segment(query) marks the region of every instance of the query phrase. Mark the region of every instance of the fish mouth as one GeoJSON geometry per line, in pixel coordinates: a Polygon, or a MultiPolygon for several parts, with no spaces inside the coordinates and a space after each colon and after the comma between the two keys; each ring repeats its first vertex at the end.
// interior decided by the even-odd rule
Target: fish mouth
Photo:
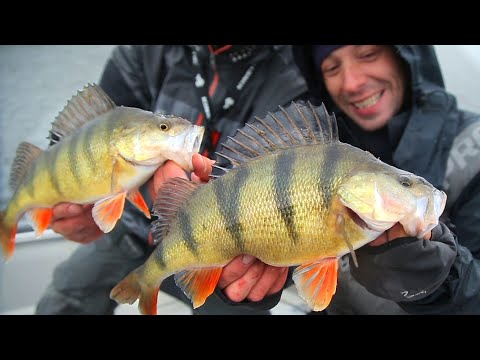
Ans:
{"type": "Polygon", "coordinates": [[[374,231],[376,230],[372,228],[368,225],[368,223],[363,220],[360,216],[351,209],[350,208],[346,206],[346,210],[349,217],[353,220],[356,225],[365,230],[369,230],[374,231]]]}
{"type": "Polygon", "coordinates": [[[192,157],[194,153],[198,153],[200,149],[201,144],[205,130],[206,129],[202,126],[193,125],[193,129],[188,134],[185,138],[184,145],[185,150],[186,148],[186,161],[189,167],[189,171],[193,171],[192,157]]]}
{"type": "MultiPolygon", "coordinates": [[[[358,207],[354,206],[342,196],[340,196],[340,200],[347,210],[348,214],[356,224],[363,229],[378,232],[382,232],[387,230],[395,224],[404,215],[393,211],[393,209],[390,209],[390,220],[381,220],[376,218],[374,211],[376,206],[366,202],[362,199],[351,192],[348,192],[348,198],[355,199],[355,203],[365,205],[366,207],[371,208],[370,211],[366,212],[359,211],[358,207]]],[[[376,195],[374,200],[378,203],[382,197],[376,195]]]]}
{"type": "Polygon", "coordinates": [[[402,220],[400,222],[407,234],[418,238],[422,238],[438,224],[439,218],[445,209],[447,196],[443,191],[437,189],[428,197],[417,201],[417,207],[416,211],[413,215],[402,220]]]}
{"type": "Polygon", "coordinates": [[[199,151],[205,128],[202,126],[193,125],[193,129],[189,132],[185,138],[184,144],[184,148],[190,153],[194,153],[199,151]]]}

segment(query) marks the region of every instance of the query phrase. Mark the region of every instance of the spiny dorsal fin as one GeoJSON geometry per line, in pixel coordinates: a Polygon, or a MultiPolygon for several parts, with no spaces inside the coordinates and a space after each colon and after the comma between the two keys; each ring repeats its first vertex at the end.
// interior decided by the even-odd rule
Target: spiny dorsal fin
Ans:
{"type": "Polygon", "coordinates": [[[34,161],[44,151],[36,146],[27,142],[23,142],[19,144],[16,152],[16,156],[12,164],[10,175],[9,185],[12,190],[15,191],[19,185],[34,161]]]}
{"type": "Polygon", "coordinates": [[[69,136],[86,123],[107,112],[116,107],[116,105],[102,89],[95,84],[89,84],[80,91],[69,100],[64,108],[57,116],[52,124],[52,128],[48,137],[51,145],[59,141],[62,137],[69,136]]]}
{"type": "Polygon", "coordinates": [[[293,102],[286,108],[279,106],[279,110],[261,119],[257,117],[250,123],[246,123],[244,127],[238,130],[233,137],[229,137],[216,154],[221,158],[219,162],[223,167],[214,165],[218,170],[229,171],[225,168],[236,167],[250,159],[294,146],[323,143],[329,143],[338,140],[338,131],[336,119],[334,114],[329,115],[323,103],[315,108],[310,102],[306,104],[293,102]]]}
{"type": "Polygon", "coordinates": [[[153,243],[156,244],[168,233],[168,229],[171,221],[176,215],[179,209],[190,197],[193,191],[194,191],[203,184],[202,183],[198,183],[182,178],[173,178],[166,181],[159,190],[153,205],[153,214],[159,218],[152,222],[152,227],[153,243]]]}

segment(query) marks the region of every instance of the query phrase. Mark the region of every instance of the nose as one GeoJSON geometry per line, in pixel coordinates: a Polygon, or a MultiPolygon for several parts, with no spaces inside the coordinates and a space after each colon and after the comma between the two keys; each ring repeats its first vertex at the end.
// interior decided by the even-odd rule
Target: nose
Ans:
{"type": "Polygon", "coordinates": [[[366,82],[366,76],[362,70],[361,67],[355,64],[351,64],[348,66],[344,66],[343,69],[342,83],[343,87],[343,91],[347,93],[354,93],[360,91],[366,82]]]}

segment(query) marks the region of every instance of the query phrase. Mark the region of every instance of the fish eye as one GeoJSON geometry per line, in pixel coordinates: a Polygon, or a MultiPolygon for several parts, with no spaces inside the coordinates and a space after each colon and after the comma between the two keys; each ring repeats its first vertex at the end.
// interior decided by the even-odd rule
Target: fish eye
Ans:
{"type": "Polygon", "coordinates": [[[399,180],[399,182],[402,186],[407,188],[411,187],[412,183],[412,182],[409,178],[405,176],[401,176],[399,180]]]}
{"type": "Polygon", "coordinates": [[[167,124],[163,123],[160,125],[160,129],[165,131],[169,129],[167,128],[169,128],[167,124]]]}

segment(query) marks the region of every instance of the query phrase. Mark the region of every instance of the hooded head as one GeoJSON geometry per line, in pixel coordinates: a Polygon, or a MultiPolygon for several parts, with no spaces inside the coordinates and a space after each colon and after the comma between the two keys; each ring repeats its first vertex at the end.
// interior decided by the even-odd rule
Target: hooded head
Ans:
{"type": "MultiPolygon", "coordinates": [[[[440,89],[444,90],[445,86],[440,67],[433,45],[392,45],[396,53],[404,62],[409,73],[408,86],[408,93],[411,94],[413,103],[417,103],[417,100],[425,94],[440,89]]],[[[293,51],[295,60],[307,82],[312,95],[324,102],[327,107],[337,113],[341,112],[332,100],[325,86],[323,77],[320,71],[320,66],[328,55],[334,51],[346,45],[293,45],[293,51]]]]}

